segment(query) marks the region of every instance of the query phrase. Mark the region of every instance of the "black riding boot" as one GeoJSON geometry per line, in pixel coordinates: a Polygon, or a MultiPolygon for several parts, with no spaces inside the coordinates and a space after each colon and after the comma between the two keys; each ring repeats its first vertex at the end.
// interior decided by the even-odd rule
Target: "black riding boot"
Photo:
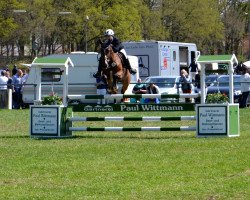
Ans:
{"type": "Polygon", "coordinates": [[[129,59],[125,59],[125,64],[126,68],[130,71],[131,74],[136,74],[137,72],[137,70],[132,68],[130,64],[129,59]]]}
{"type": "Polygon", "coordinates": [[[94,72],[93,77],[96,78],[102,77],[101,76],[101,70],[102,72],[101,66],[99,61],[98,70],[95,74],[94,72]]]}

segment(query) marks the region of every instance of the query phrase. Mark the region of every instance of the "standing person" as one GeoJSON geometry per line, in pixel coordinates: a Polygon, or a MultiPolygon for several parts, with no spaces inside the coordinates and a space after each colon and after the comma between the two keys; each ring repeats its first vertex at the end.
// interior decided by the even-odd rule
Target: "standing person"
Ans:
{"type": "Polygon", "coordinates": [[[23,73],[21,69],[18,69],[16,75],[13,76],[13,84],[14,88],[13,93],[13,108],[16,109],[20,109],[20,108],[22,101],[22,96],[21,92],[22,88],[22,79],[23,73]]]}
{"type": "MultiPolygon", "coordinates": [[[[113,50],[115,53],[120,52],[124,55],[123,56],[125,67],[126,68],[130,71],[131,74],[136,74],[137,72],[135,68],[134,70],[131,66],[129,61],[125,50],[122,44],[119,39],[114,36],[114,31],[110,29],[107,29],[105,32],[106,41],[103,44],[100,40],[101,45],[102,43],[102,48],[103,50],[109,46],[110,45],[111,45],[113,50]]],[[[100,61],[99,60],[98,71],[92,76],[95,78],[101,76],[102,68],[100,61]]]]}
{"type": "MultiPolygon", "coordinates": [[[[151,82],[147,88],[147,93],[150,94],[160,94],[160,91],[158,86],[153,83],[152,84],[151,82]]],[[[146,100],[145,98],[145,103],[148,103],[153,101],[154,103],[158,104],[160,102],[159,98],[147,98],[146,100]]]]}
{"type": "MultiPolygon", "coordinates": [[[[142,82],[140,78],[137,80],[137,83],[134,87],[132,91],[133,94],[146,94],[147,92],[147,88],[145,84],[143,83],[142,82]]],[[[136,102],[139,101],[142,103],[144,102],[144,99],[143,98],[139,99],[141,98],[131,98],[131,102],[136,101],[136,102]]]]}
{"type": "Polygon", "coordinates": [[[12,83],[12,77],[10,76],[10,72],[8,71],[6,71],[6,77],[8,78],[7,85],[7,89],[9,89],[13,90],[14,89],[12,83]]]}
{"type": "MultiPolygon", "coordinates": [[[[194,92],[200,94],[201,89],[200,78],[200,70],[198,70],[198,72],[195,76],[194,83],[195,81],[195,87],[194,92]]],[[[200,97],[196,98],[195,99],[195,103],[200,103],[200,97]]]]}
{"type": "Polygon", "coordinates": [[[242,74],[240,79],[241,83],[241,89],[242,95],[239,107],[242,108],[246,108],[247,106],[248,98],[250,91],[250,76],[248,72],[248,68],[244,65],[242,67],[242,74]]]}
{"type": "Polygon", "coordinates": [[[8,97],[7,88],[7,84],[8,78],[6,76],[6,72],[4,69],[2,72],[1,70],[0,81],[0,108],[5,108],[7,107],[8,97]]]}
{"type": "Polygon", "coordinates": [[[22,82],[23,84],[26,83],[27,80],[29,75],[29,68],[27,69],[25,69],[23,73],[22,82]]]}
{"type": "MultiPolygon", "coordinates": [[[[182,92],[185,93],[191,94],[192,90],[191,91],[191,87],[192,89],[189,77],[187,71],[184,69],[182,69],[181,72],[181,76],[179,80],[181,84],[182,92]]],[[[191,101],[191,99],[189,98],[185,98],[185,102],[188,103],[192,102],[191,101]]]]}
{"type": "Polygon", "coordinates": [[[195,75],[196,75],[198,70],[198,66],[196,62],[195,63],[195,59],[193,59],[189,67],[190,68],[189,72],[190,71],[191,78],[190,76],[191,80],[193,80],[195,79],[195,75]]]}
{"type": "Polygon", "coordinates": [[[0,80],[0,90],[7,90],[7,84],[8,78],[6,76],[6,71],[4,70],[1,71],[0,80]]]}
{"type": "MultiPolygon", "coordinates": [[[[107,84],[103,76],[96,78],[97,94],[100,95],[106,95],[107,91],[106,93],[107,88],[107,84]]],[[[97,102],[97,104],[105,104],[105,99],[98,99],[97,102]]]]}
{"type": "Polygon", "coordinates": [[[16,75],[16,74],[18,70],[18,68],[16,64],[15,64],[12,70],[12,76],[16,75]]]}

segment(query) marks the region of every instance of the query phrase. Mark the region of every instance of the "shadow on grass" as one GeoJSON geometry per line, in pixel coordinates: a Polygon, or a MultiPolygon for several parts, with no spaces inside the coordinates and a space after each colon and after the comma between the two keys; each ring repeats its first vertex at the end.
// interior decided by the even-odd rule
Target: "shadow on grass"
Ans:
{"type": "Polygon", "coordinates": [[[0,138],[3,139],[11,139],[24,138],[30,138],[30,136],[28,135],[22,135],[24,136],[16,135],[0,135],[0,138]]]}
{"type": "Polygon", "coordinates": [[[25,139],[29,138],[33,140],[69,140],[88,139],[118,139],[116,140],[123,139],[129,139],[134,140],[132,139],[141,140],[155,140],[174,139],[182,138],[189,139],[197,138],[193,135],[178,135],[174,134],[176,135],[172,135],[156,136],[158,135],[153,136],[149,136],[145,135],[146,136],[141,135],[136,136],[126,135],[85,135],[75,135],[68,137],[63,137],[59,138],[55,137],[31,137],[28,135],[23,136],[13,135],[7,136],[9,135],[2,135],[1,134],[0,139],[25,139]]]}
{"type": "Polygon", "coordinates": [[[156,136],[129,136],[121,135],[117,136],[101,135],[77,135],[70,138],[76,139],[118,139],[116,140],[123,139],[129,139],[146,140],[158,140],[171,139],[175,139],[182,138],[191,139],[196,138],[195,136],[185,135],[178,135],[156,136]]]}

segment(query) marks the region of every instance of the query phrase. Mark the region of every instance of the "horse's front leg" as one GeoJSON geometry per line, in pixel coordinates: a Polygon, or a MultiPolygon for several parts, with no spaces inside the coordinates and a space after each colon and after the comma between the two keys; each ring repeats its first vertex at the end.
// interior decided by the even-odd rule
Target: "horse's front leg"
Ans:
{"type": "Polygon", "coordinates": [[[123,74],[122,70],[120,70],[116,72],[115,75],[114,75],[117,80],[121,80],[123,75],[123,74]]]}
{"type": "Polygon", "coordinates": [[[115,74],[114,74],[112,87],[113,93],[116,94],[118,93],[118,89],[117,84],[118,80],[115,74]]]}

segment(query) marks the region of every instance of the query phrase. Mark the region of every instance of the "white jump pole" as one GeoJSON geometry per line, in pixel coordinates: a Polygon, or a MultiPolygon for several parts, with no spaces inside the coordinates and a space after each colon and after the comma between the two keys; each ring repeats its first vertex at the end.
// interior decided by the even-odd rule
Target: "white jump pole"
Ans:
{"type": "Polygon", "coordinates": [[[12,109],[12,89],[8,89],[7,91],[8,93],[8,109],[12,109]]]}
{"type": "Polygon", "coordinates": [[[233,84],[233,71],[234,73],[233,66],[233,62],[231,61],[229,65],[228,73],[229,75],[229,100],[232,105],[234,103],[234,99],[233,84]]]}
{"type": "Polygon", "coordinates": [[[35,66],[36,68],[35,72],[36,70],[36,99],[37,101],[41,101],[41,67],[39,66],[35,66]]]}
{"type": "Polygon", "coordinates": [[[64,72],[64,76],[63,91],[63,104],[66,108],[68,104],[67,103],[68,89],[68,66],[65,65],[64,70],[65,70],[64,72]]]}
{"type": "Polygon", "coordinates": [[[201,104],[205,104],[206,95],[205,80],[206,75],[205,74],[205,64],[203,63],[199,63],[200,65],[200,70],[201,70],[200,74],[200,78],[201,92],[201,104]]]}

